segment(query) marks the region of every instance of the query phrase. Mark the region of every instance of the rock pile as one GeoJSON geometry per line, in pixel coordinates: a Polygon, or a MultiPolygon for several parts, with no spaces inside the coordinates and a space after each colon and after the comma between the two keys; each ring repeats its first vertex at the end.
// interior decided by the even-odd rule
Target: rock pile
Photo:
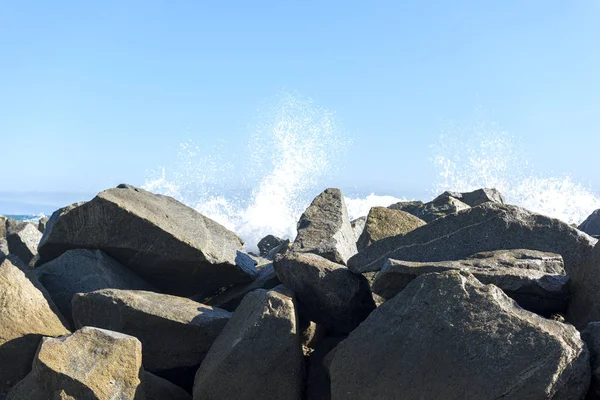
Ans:
{"type": "MultiPolygon", "coordinates": [[[[98,194],[93,200],[64,207],[38,225],[0,218],[0,400],[92,399],[151,400],[258,399],[262,400],[431,399],[600,399],[600,246],[595,238],[563,222],[507,204],[500,193],[492,188],[466,193],[446,192],[430,202],[407,202],[371,209],[368,216],[350,222],[342,192],[331,188],[318,195],[298,220],[298,234],[293,242],[269,235],[259,243],[260,257],[247,254],[238,235],[173,199],[124,184],[98,194]]],[[[581,228],[595,235],[596,212],[581,228]]]]}

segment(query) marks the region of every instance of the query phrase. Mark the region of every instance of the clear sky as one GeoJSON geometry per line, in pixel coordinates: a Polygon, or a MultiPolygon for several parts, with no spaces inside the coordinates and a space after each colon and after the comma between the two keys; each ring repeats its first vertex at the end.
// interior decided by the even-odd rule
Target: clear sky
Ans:
{"type": "Polygon", "coordinates": [[[94,193],[121,182],[142,185],[148,169],[173,161],[180,143],[190,138],[203,143],[217,137],[235,149],[246,141],[261,104],[285,88],[312,98],[317,104],[335,112],[340,125],[354,138],[354,148],[331,185],[401,195],[402,188],[419,191],[429,187],[435,173],[428,160],[431,144],[450,124],[464,124],[481,115],[517,136],[539,170],[566,173],[600,191],[597,156],[600,145],[600,0],[406,1],[93,1],[0,1],[0,147],[2,151],[0,194],[6,204],[15,193],[39,191],[38,202],[45,205],[64,192],[94,193]]]}

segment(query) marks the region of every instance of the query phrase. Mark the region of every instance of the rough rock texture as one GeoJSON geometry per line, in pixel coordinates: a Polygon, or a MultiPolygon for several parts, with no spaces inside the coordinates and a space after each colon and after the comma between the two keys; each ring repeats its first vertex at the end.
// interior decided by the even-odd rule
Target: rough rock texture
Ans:
{"type": "Polygon", "coordinates": [[[453,197],[441,197],[424,204],[420,201],[416,202],[399,202],[388,207],[391,209],[404,211],[413,215],[428,223],[438,218],[464,210],[469,209],[468,205],[453,197]]]}
{"type": "Polygon", "coordinates": [[[291,250],[297,252],[308,252],[317,254],[337,263],[346,264],[347,260],[357,252],[356,243],[343,196],[340,190],[330,188],[318,195],[302,215],[297,225],[298,233],[291,250]]]}
{"type": "Polygon", "coordinates": [[[76,293],[86,293],[109,288],[119,289],[146,290],[154,291],[153,286],[103,252],[98,250],[94,251],[81,249],[67,251],[59,257],[33,270],[33,272],[42,284],[46,288],[52,299],[64,316],[72,323],[72,309],[71,304],[73,297],[76,293]]]}
{"type": "Polygon", "coordinates": [[[217,339],[197,372],[194,387],[194,399],[279,400],[279,399],[296,400],[302,399],[304,382],[303,375],[303,356],[297,326],[297,319],[292,292],[280,286],[276,289],[268,291],[260,289],[249,293],[244,299],[222,333],[217,339]]]}
{"type": "Polygon", "coordinates": [[[600,399],[600,322],[591,322],[581,333],[582,338],[588,347],[592,371],[591,374],[591,381],[589,390],[586,399],[589,400],[596,400],[600,399]]]}
{"type": "Polygon", "coordinates": [[[257,274],[249,257],[242,252],[242,241],[236,235],[217,223],[192,209],[167,196],[156,195],[128,185],[121,185],[117,188],[106,190],[88,202],[68,210],[60,210],[54,213],[49,222],[39,247],[40,263],[56,258],[69,249],[78,248],[100,249],[104,251],[163,291],[178,295],[191,295],[202,292],[209,294],[223,287],[252,280],[257,274]]]}
{"type": "Polygon", "coordinates": [[[372,207],[369,212],[363,232],[357,242],[357,247],[359,251],[365,248],[374,242],[392,236],[403,235],[421,226],[425,225],[424,221],[404,211],[390,209],[386,207],[372,207]]]}
{"type": "Polygon", "coordinates": [[[29,265],[34,258],[38,253],[37,248],[42,236],[37,227],[30,223],[25,223],[8,219],[7,218],[6,227],[6,235],[9,252],[20,258],[25,264],[29,265]]]}
{"type": "Polygon", "coordinates": [[[77,294],[73,299],[73,317],[77,327],[93,326],[123,333],[134,336],[142,342],[144,366],[146,370],[157,371],[199,365],[213,343],[231,317],[229,312],[201,304],[185,298],[143,291],[106,289],[84,294],[77,294]]]}
{"type": "Polygon", "coordinates": [[[320,343],[310,355],[308,360],[306,390],[306,400],[330,400],[331,398],[330,378],[327,369],[324,364],[324,359],[338,344],[346,338],[345,336],[340,336],[336,337],[329,337],[320,342],[320,343]]]}
{"type": "Polygon", "coordinates": [[[105,400],[145,400],[141,379],[143,373],[142,366],[141,344],[136,338],[118,333],[89,327],[85,327],[71,335],[55,339],[49,338],[43,339],[33,364],[32,372],[9,393],[7,400],[25,400],[73,399],[82,400],[92,399],[105,400]]]}
{"type": "Polygon", "coordinates": [[[584,222],[579,225],[578,229],[590,235],[596,236],[600,236],[600,210],[595,210],[584,222]]]}
{"type": "Polygon", "coordinates": [[[589,260],[594,245],[597,241],[589,236],[561,221],[525,210],[519,207],[488,202],[432,222],[404,235],[387,238],[374,243],[350,259],[348,264],[349,268],[358,273],[380,270],[386,260],[390,258],[399,260],[425,262],[436,261],[459,260],[478,252],[507,249],[529,249],[560,254],[564,258],[565,270],[573,280],[573,284],[578,284],[576,278],[578,269],[589,260]]]}
{"type": "Polygon", "coordinates": [[[275,262],[275,270],[280,281],[295,293],[301,314],[305,315],[308,319],[335,329],[339,332],[347,333],[351,331],[363,321],[375,307],[370,291],[368,282],[363,276],[355,274],[346,268],[317,255],[309,253],[289,253],[285,256],[277,258],[275,262]]]}
{"type": "Polygon", "coordinates": [[[443,193],[435,199],[433,201],[444,199],[452,197],[466,204],[472,208],[487,202],[492,202],[500,204],[505,204],[504,198],[498,190],[493,188],[484,188],[469,192],[463,192],[465,193],[447,191],[443,193]]]}
{"type": "Polygon", "coordinates": [[[275,273],[273,262],[257,267],[259,274],[255,281],[246,284],[233,286],[220,294],[206,299],[202,299],[202,303],[215,307],[218,307],[233,312],[239,305],[244,297],[253,290],[260,289],[271,289],[281,284],[275,273]]]}
{"type": "Polygon", "coordinates": [[[30,371],[32,361],[41,339],[44,336],[58,336],[70,333],[60,317],[55,312],[56,308],[43,291],[42,287],[33,283],[20,269],[13,265],[8,258],[0,263],[0,396],[20,380],[30,371]]]}
{"type": "Polygon", "coordinates": [[[281,245],[285,240],[280,238],[273,235],[267,235],[259,241],[257,246],[259,250],[260,256],[266,256],[273,249],[281,245]]]}
{"type": "Polygon", "coordinates": [[[572,295],[567,316],[569,321],[581,329],[585,328],[588,323],[594,321],[600,321],[600,275],[598,271],[600,271],[600,246],[596,244],[591,257],[584,265],[571,274],[572,284],[572,295]]]}
{"type": "Polygon", "coordinates": [[[291,244],[289,239],[285,239],[280,245],[270,250],[265,257],[267,260],[272,261],[279,254],[285,254],[290,248],[292,244],[291,244]]]}
{"type": "Polygon", "coordinates": [[[474,265],[482,268],[493,267],[504,267],[517,268],[540,271],[552,274],[565,274],[563,257],[558,254],[534,250],[522,249],[513,249],[511,250],[496,250],[476,253],[466,258],[474,265]]]}
{"type": "Polygon", "coordinates": [[[519,307],[499,289],[492,285],[483,285],[471,275],[457,272],[424,275],[416,279],[400,294],[380,307],[345,340],[336,347],[330,366],[332,400],[391,399],[400,397],[408,399],[484,400],[489,399],[552,400],[582,399],[586,392],[590,377],[588,352],[575,327],[542,318],[519,307]]]}
{"type": "Polygon", "coordinates": [[[367,218],[366,216],[363,216],[358,218],[351,221],[351,226],[353,230],[355,237],[355,241],[358,241],[365,227],[366,222],[367,218]]]}
{"type": "Polygon", "coordinates": [[[567,275],[550,274],[534,269],[503,266],[490,258],[468,260],[423,263],[388,260],[376,277],[372,285],[373,293],[387,300],[392,298],[400,292],[413,280],[419,276],[429,273],[438,273],[452,270],[470,272],[483,284],[493,284],[501,289],[522,307],[533,312],[546,316],[556,313],[564,313],[567,309],[569,297],[569,279],[567,275]]]}
{"type": "Polygon", "coordinates": [[[167,380],[145,371],[142,380],[145,396],[145,400],[192,400],[192,396],[182,389],[167,380]]]}
{"type": "Polygon", "coordinates": [[[9,254],[8,243],[6,239],[7,238],[0,237],[0,258],[7,256],[9,254]]]}

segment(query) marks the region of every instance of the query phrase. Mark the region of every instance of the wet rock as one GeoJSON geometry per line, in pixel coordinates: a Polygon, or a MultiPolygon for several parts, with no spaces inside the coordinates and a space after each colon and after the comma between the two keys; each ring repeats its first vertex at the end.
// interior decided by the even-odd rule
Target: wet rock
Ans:
{"type": "Polygon", "coordinates": [[[267,235],[258,242],[258,248],[261,256],[266,256],[273,249],[281,245],[285,240],[273,235],[267,235]]]}
{"type": "Polygon", "coordinates": [[[39,344],[43,336],[58,336],[70,333],[64,321],[56,312],[56,308],[39,283],[33,282],[7,258],[0,263],[0,378],[0,398],[11,387],[23,378],[30,371],[33,359],[39,344]]]}
{"type": "Polygon", "coordinates": [[[484,203],[489,202],[500,204],[505,204],[504,198],[498,190],[493,188],[481,188],[483,189],[478,189],[471,192],[453,192],[447,191],[443,193],[435,199],[433,201],[445,199],[452,197],[466,204],[471,207],[475,207],[484,203]]]}
{"type": "Polygon", "coordinates": [[[351,221],[351,226],[353,230],[355,237],[355,241],[358,241],[365,227],[366,222],[367,218],[366,216],[363,216],[358,218],[351,221]]]}
{"type": "Polygon", "coordinates": [[[303,356],[298,331],[297,317],[292,292],[280,286],[276,289],[268,291],[260,289],[249,293],[244,299],[223,331],[213,345],[197,372],[194,387],[194,399],[222,399],[255,400],[302,399],[304,380],[303,356]]]}
{"type": "Polygon", "coordinates": [[[367,281],[363,276],[355,274],[346,268],[317,255],[309,253],[290,253],[275,260],[275,270],[280,281],[295,293],[301,314],[305,315],[308,319],[332,328],[339,332],[347,333],[351,331],[363,321],[375,307],[367,281]]]}
{"type": "Polygon", "coordinates": [[[42,236],[42,235],[34,225],[30,223],[7,219],[6,226],[6,235],[9,253],[13,254],[20,258],[28,266],[38,253],[37,248],[42,236]]]}
{"type": "Polygon", "coordinates": [[[223,287],[250,281],[255,278],[257,273],[249,259],[242,251],[242,241],[236,235],[217,223],[170,197],[158,195],[127,185],[121,185],[117,188],[106,190],[87,203],[53,213],[39,247],[40,263],[54,259],[69,249],[82,248],[102,250],[166,293],[188,296],[199,293],[210,294],[223,287]]]}
{"type": "Polygon", "coordinates": [[[77,249],[67,251],[57,258],[33,270],[33,272],[48,292],[63,315],[72,323],[72,298],[77,293],[86,293],[109,288],[119,289],[144,290],[155,291],[154,287],[102,251],[94,250],[77,249]]]}
{"type": "Polygon", "coordinates": [[[69,336],[58,338],[44,338],[34,360],[32,372],[9,393],[7,400],[89,399],[108,400],[118,399],[127,400],[145,400],[141,379],[143,373],[142,364],[141,344],[136,338],[118,333],[90,327],[85,327],[69,336]]]}
{"type": "Polygon", "coordinates": [[[43,234],[46,228],[46,226],[49,220],[49,218],[45,216],[43,216],[39,219],[37,227],[39,231],[43,234]]]}
{"type": "Polygon", "coordinates": [[[491,258],[483,259],[469,259],[457,261],[434,262],[424,263],[388,260],[382,269],[377,275],[372,285],[373,293],[388,300],[400,293],[411,281],[422,275],[429,273],[438,273],[452,270],[469,272],[483,284],[493,284],[501,289],[522,307],[530,311],[546,316],[566,311],[570,294],[569,289],[569,279],[566,275],[550,274],[534,269],[504,266],[491,258]]]}
{"type": "Polygon", "coordinates": [[[182,389],[167,380],[145,371],[143,375],[143,385],[145,396],[145,400],[192,400],[192,396],[182,389]]]}
{"type": "Polygon", "coordinates": [[[404,211],[390,209],[386,207],[372,207],[369,212],[363,232],[357,242],[357,246],[358,250],[362,250],[374,242],[389,237],[399,235],[403,235],[421,226],[425,225],[424,221],[404,211]]]}
{"type": "Polygon", "coordinates": [[[157,371],[199,365],[215,340],[231,317],[229,312],[201,304],[185,298],[143,291],[105,289],[94,292],[76,295],[73,299],[73,317],[77,327],[93,326],[134,336],[140,340],[143,346],[144,367],[150,371],[157,371]]]}
{"type": "Polygon", "coordinates": [[[404,211],[411,214],[428,223],[441,217],[471,208],[468,205],[453,197],[443,197],[424,204],[421,202],[400,202],[389,206],[390,209],[404,211]]]}
{"type": "Polygon", "coordinates": [[[585,221],[578,226],[578,229],[592,236],[600,236],[600,210],[595,210],[585,221]]]}
{"type": "Polygon", "coordinates": [[[357,252],[355,239],[342,193],[339,189],[330,188],[318,195],[302,215],[297,225],[298,233],[291,250],[297,252],[307,252],[314,253],[340,264],[346,264],[347,260],[357,252]]]}
{"type": "Polygon", "coordinates": [[[600,322],[590,322],[587,326],[581,333],[581,336],[588,348],[590,354],[591,370],[591,381],[589,390],[586,399],[589,400],[596,400],[600,399],[600,322]]]}
{"type": "Polygon", "coordinates": [[[411,282],[401,293],[378,308],[344,341],[335,348],[330,366],[332,399],[387,399],[398,398],[398,394],[407,399],[474,399],[481,400],[501,398],[527,400],[552,399],[582,399],[587,390],[590,377],[588,352],[575,327],[542,318],[519,307],[499,289],[492,285],[483,285],[471,275],[458,272],[424,275],[411,282]]]}

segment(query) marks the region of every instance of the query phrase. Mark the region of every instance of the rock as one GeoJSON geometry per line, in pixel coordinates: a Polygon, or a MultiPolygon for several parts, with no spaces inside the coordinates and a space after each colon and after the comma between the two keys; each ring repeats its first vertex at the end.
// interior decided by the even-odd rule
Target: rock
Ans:
{"type": "Polygon", "coordinates": [[[457,261],[434,262],[424,263],[388,260],[375,279],[372,285],[373,293],[389,300],[398,294],[413,280],[419,276],[429,273],[436,273],[454,270],[469,272],[483,284],[493,284],[501,289],[522,307],[528,310],[548,317],[553,314],[566,311],[570,294],[569,289],[569,279],[567,275],[550,274],[534,269],[504,266],[491,258],[483,259],[469,259],[457,261]]]}
{"type": "Polygon", "coordinates": [[[401,398],[426,400],[431,399],[517,399],[521,400],[558,399],[582,399],[586,393],[590,377],[588,352],[576,329],[572,326],[542,318],[519,307],[499,289],[492,285],[483,285],[471,275],[458,272],[428,274],[415,279],[401,293],[378,308],[344,341],[335,348],[330,366],[332,399],[386,399],[401,398]]]}
{"type": "Polygon", "coordinates": [[[197,372],[194,387],[194,399],[276,400],[281,399],[291,400],[303,398],[304,375],[303,356],[297,328],[297,318],[292,292],[280,286],[276,289],[268,291],[260,289],[252,292],[246,296],[225,328],[213,345],[197,372]]]}
{"type": "Polygon", "coordinates": [[[425,225],[424,221],[404,211],[390,209],[386,207],[372,207],[369,212],[363,232],[357,242],[357,247],[359,251],[365,248],[374,242],[392,236],[403,235],[421,226],[425,225]]]}
{"type": "Polygon", "coordinates": [[[540,271],[552,274],[557,274],[564,275],[565,273],[563,257],[558,254],[534,250],[520,249],[515,249],[511,250],[500,250],[480,252],[466,258],[476,265],[484,268],[489,266],[517,268],[540,271]]]}
{"type": "Polygon", "coordinates": [[[600,321],[600,275],[598,272],[600,269],[600,246],[596,244],[591,257],[585,264],[570,273],[571,278],[572,294],[567,315],[567,320],[579,328],[584,329],[589,322],[600,321]]]}
{"type": "Polygon", "coordinates": [[[491,202],[499,204],[505,204],[504,198],[498,190],[493,188],[484,188],[465,193],[447,191],[443,193],[435,199],[433,201],[445,199],[452,197],[466,204],[471,207],[475,207],[487,202],[491,202]]]}
{"type": "Polygon", "coordinates": [[[203,303],[214,307],[218,307],[233,312],[239,305],[244,297],[249,293],[257,289],[271,289],[281,284],[275,273],[273,262],[259,267],[258,268],[259,275],[254,281],[246,284],[233,286],[222,293],[212,297],[200,300],[203,303]]]}
{"type": "Polygon", "coordinates": [[[366,223],[367,217],[363,216],[358,218],[351,221],[351,226],[353,230],[355,238],[355,241],[358,241],[364,229],[366,223]]]}
{"type": "Polygon", "coordinates": [[[6,238],[6,222],[8,218],[1,215],[0,216],[0,238],[6,238]]]}
{"type": "Polygon", "coordinates": [[[9,254],[8,243],[6,239],[2,237],[0,237],[0,258],[7,256],[9,254]]]}
{"type": "Polygon", "coordinates": [[[145,400],[192,400],[192,396],[184,390],[165,379],[159,377],[149,372],[145,371],[143,375],[143,385],[145,396],[145,400]]]}
{"type": "Polygon", "coordinates": [[[265,256],[273,249],[281,245],[285,240],[273,235],[267,235],[258,242],[258,247],[260,256],[265,256]]]}
{"type": "Polygon", "coordinates": [[[26,275],[9,260],[6,259],[0,263],[0,308],[1,314],[0,325],[0,398],[11,387],[26,376],[30,370],[32,361],[43,336],[58,336],[70,333],[64,321],[55,312],[56,308],[41,286],[28,279],[26,275]]]}
{"type": "Polygon", "coordinates": [[[600,209],[594,211],[585,221],[578,226],[578,229],[592,236],[596,236],[600,235],[600,209]]]}
{"type": "Polygon", "coordinates": [[[468,205],[452,197],[447,197],[445,198],[439,198],[427,203],[423,204],[420,202],[400,202],[389,206],[390,209],[404,211],[411,214],[428,223],[441,217],[471,208],[468,205]]]}
{"type": "Polygon", "coordinates": [[[9,252],[20,258],[28,266],[37,254],[37,248],[42,236],[42,235],[34,225],[30,223],[24,223],[14,220],[8,219],[6,225],[6,234],[9,252]]]}
{"type": "Polygon", "coordinates": [[[133,337],[96,328],[86,327],[68,336],[56,339],[44,337],[34,361],[32,372],[9,393],[7,400],[91,399],[106,400],[145,400],[141,379],[143,373],[141,343],[133,337]]]}
{"type": "Polygon", "coordinates": [[[588,348],[590,354],[591,370],[591,384],[586,399],[589,400],[596,400],[600,399],[600,326],[600,322],[590,322],[587,326],[581,333],[581,336],[588,348]]]}
{"type": "Polygon", "coordinates": [[[40,263],[56,258],[69,249],[82,248],[102,250],[163,291],[171,294],[187,296],[199,293],[210,294],[223,287],[250,281],[256,277],[257,273],[250,258],[242,252],[242,241],[236,235],[217,223],[170,197],[155,194],[126,185],[121,185],[117,188],[106,190],[87,203],[55,212],[48,223],[47,228],[39,247],[40,263]]]}
{"type": "Polygon", "coordinates": [[[215,340],[231,317],[229,312],[201,304],[185,298],[143,291],[105,289],[89,293],[75,295],[73,299],[73,318],[77,327],[93,326],[134,336],[140,340],[143,346],[144,367],[151,372],[199,365],[215,340]]]}
{"type": "Polygon", "coordinates": [[[155,291],[155,288],[134,273],[100,250],[92,250],[79,249],[67,251],[57,258],[33,270],[33,272],[42,284],[46,288],[52,299],[64,316],[72,323],[72,298],[77,293],[86,293],[107,288],[155,291]]]}
{"type": "Polygon", "coordinates": [[[327,369],[324,364],[325,357],[342,341],[347,337],[345,336],[339,336],[337,337],[329,337],[324,339],[309,356],[307,372],[306,393],[305,399],[310,400],[331,400],[330,378],[327,369]]]}
{"type": "Polygon", "coordinates": [[[38,224],[38,230],[43,234],[45,230],[47,224],[49,220],[49,218],[45,216],[43,216],[39,219],[38,224]]]}
{"type": "Polygon", "coordinates": [[[302,215],[297,225],[298,233],[291,250],[297,252],[308,252],[317,254],[334,262],[345,265],[348,259],[354,255],[357,251],[354,235],[349,219],[347,210],[342,193],[339,189],[327,189],[316,197],[311,204],[302,215]]]}
{"type": "Polygon", "coordinates": [[[460,260],[478,252],[509,249],[529,249],[560,254],[563,258],[565,270],[571,276],[573,285],[578,285],[575,272],[590,258],[596,240],[558,220],[528,211],[519,207],[488,202],[432,222],[404,235],[387,238],[374,243],[350,259],[348,265],[350,269],[357,273],[380,270],[386,260],[390,258],[398,260],[422,262],[460,260]]]}
{"type": "Polygon", "coordinates": [[[315,254],[307,253],[289,253],[285,256],[279,257],[275,260],[275,270],[280,281],[295,293],[300,312],[310,320],[334,328],[337,332],[348,333],[358,326],[369,314],[375,307],[370,291],[368,282],[363,276],[354,274],[348,269],[315,254]]]}

